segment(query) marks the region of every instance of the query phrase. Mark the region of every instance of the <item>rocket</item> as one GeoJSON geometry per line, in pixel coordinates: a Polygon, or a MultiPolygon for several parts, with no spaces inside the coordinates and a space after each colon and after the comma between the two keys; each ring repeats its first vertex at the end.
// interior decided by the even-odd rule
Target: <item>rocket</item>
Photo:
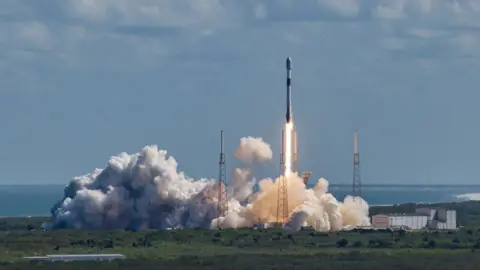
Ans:
{"type": "Polygon", "coordinates": [[[287,89],[287,105],[286,118],[286,122],[289,123],[293,117],[291,101],[291,58],[289,57],[287,57],[286,61],[287,79],[286,83],[287,89]]]}
{"type": "MultiPolygon", "coordinates": [[[[297,143],[297,136],[293,122],[293,116],[291,98],[291,58],[287,56],[286,62],[287,78],[286,83],[287,89],[286,106],[286,128],[282,132],[282,163],[289,161],[289,168],[291,172],[298,172],[298,166],[297,143]],[[288,158],[284,155],[289,154],[288,158]]],[[[282,170],[285,171],[285,168],[282,170]]]]}

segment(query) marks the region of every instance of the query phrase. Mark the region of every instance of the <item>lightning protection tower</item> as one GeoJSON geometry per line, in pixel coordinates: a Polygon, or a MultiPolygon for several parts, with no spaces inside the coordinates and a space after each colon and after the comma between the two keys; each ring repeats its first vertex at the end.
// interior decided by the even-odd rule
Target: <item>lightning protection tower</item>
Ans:
{"type": "Polygon", "coordinates": [[[355,196],[362,196],[360,173],[360,162],[358,148],[358,133],[357,130],[354,134],[354,165],[353,176],[352,195],[355,196]]]}
{"type": "Polygon", "coordinates": [[[280,168],[281,166],[281,172],[280,176],[278,180],[278,187],[277,210],[277,220],[276,222],[278,227],[283,227],[283,224],[287,221],[288,215],[288,200],[287,185],[286,183],[287,179],[285,169],[285,159],[284,161],[285,155],[285,132],[286,131],[282,130],[282,146],[280,168]]]}
{"type": "Polygon", "coordinates": [[[221,147],[219,163],[219,168],[218,189],[218,193],[217,214],[217,218],[221,217],[226,215],[228,209],[227,200],[227,188],[226,181],[227,183],[226,174],[226,166],[224,148],[224,142],[223,129],[221,132],[221,147]]]}

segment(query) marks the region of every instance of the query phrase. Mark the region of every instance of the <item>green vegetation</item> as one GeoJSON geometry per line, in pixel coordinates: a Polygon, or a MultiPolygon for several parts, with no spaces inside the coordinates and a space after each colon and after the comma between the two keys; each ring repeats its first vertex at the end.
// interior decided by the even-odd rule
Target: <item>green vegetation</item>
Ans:
{"type": "Polygon", "coordinates": [[[219,255],[214,257],[196,256],[185,256],[170,260],[142,259],[107,262],[85,262],[63,263],[23,263],[0,265],[1,270],[71,270],[86,269],[97,270],[136,270],[185,269],[198,270],[231,269],[241,270],[246,269],[250,270],[257,269],[267,270],[274,269],[303,269],[342,270],[386,270],[415,270],[419,269],[426,270],[450,269],[477,270],[480,262],[480,255],[472,253],[443,253],[439,254],[401,253],[362,253],[353,251],[337,254],[322,253],[306,255],[300,255],[282,254],[278,252],[274,254],[241,254],[219,255]]]}
{"type": "Polygon", "coordinates": [[[42,229],[42,224],[43,224],[50,221],[50,217],[8,217],[4,218],[0,218],[0,231],[23,231],[28,230],[26,231],[42,229]]]}
{"type": "MultiPolygon", "coordinates": [[[[456,232],[388,232],[359,231],[325,233],[310,231],[290,232],[279,230],[232,229],[219,231],[190,229],[166,231],[98,231],[68,230],[46,231],[40,230],[42,223],[49,220],[45,218],[12,218],[0,219],[0,269],[34,269],[38,270],[49,269],[223,269],[315,269],[382,269],[423,269],[477,269],[480,264],[480,230],[472,220],[477,220],[480,216],[480,205],[477,201],[443,206],[457,209],[459,224],[468,227],[456,232]],[[39,256],[49,254],[68,254],[71,253],[121,253],[127,256],[128,260],[109,262],[85,262],[63,263],[28,262],[23,259],[24,256],[39,256]]],[[[385,207],[374,207],[371,213],[399,212],[410,207],[406,205],[393,208],[385,207]]]]}

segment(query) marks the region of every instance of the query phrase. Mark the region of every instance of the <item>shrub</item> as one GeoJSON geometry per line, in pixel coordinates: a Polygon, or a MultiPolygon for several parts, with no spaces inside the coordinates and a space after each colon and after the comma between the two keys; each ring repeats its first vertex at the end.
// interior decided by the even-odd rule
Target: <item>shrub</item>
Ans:
{"type": "Polygon", "coordinates": [[[357,248],[362,247],[364,246],[363,242],[359,240],[357,242],[356,240],[353,244],[353,247],[357,248]]]}
{"type": "Polygon", "coordinates": [[[341,248],[346,247],[348,244],[348,240],[344,238],[340,239],[340,240],[336,242],[337,246],[341,248]]]}

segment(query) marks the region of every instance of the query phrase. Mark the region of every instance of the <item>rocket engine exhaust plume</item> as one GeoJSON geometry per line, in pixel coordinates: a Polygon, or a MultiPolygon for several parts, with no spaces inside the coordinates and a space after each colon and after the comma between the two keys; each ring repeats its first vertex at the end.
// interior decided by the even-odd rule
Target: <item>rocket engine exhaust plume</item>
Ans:
{"type": "MultiPolygon", "coordinates": [[[[111,157],[105,169],[95,169],[92,173],[73,178],[66,187],[63,198],[52,207],[52,222],[46,228],[107,229],[154,229],[177,228],[216,228],[217,224],[223,228],[232,228],[247,227],[260,223],[276,221],[277,201],[277,183],[269,178],[260,180],[258,184],[258,192],[253,192],[254,179],[247,168],[239,168],[236,173],[234,182],[229,184],[228,209],[226,216],[215,219],[218,189],[214,179],[192,179],[184,173],[177,170],[177,161],[163,150],[153,145],[144,147],[139,153],[133,154],[124,153],[111,157]]],[[[295,173],[291,173],[287,178],[288,192],[289,220],[286,227],[296,231],[303,225],[310,225],[320,231],[338,230],[345,227],[369,224],[367,203],[360,198],[347,197],[343,203],[337,201],[328,191],[328,182],[324,179],[319,179],[314,188],[307,188],[300,177],[295,173]]],[[[266,162],[272,158],[270,146],[261,139],[254,139],[248,137],[242,139],[236,153],[237,157],[248,162],[266,162]]]]}

